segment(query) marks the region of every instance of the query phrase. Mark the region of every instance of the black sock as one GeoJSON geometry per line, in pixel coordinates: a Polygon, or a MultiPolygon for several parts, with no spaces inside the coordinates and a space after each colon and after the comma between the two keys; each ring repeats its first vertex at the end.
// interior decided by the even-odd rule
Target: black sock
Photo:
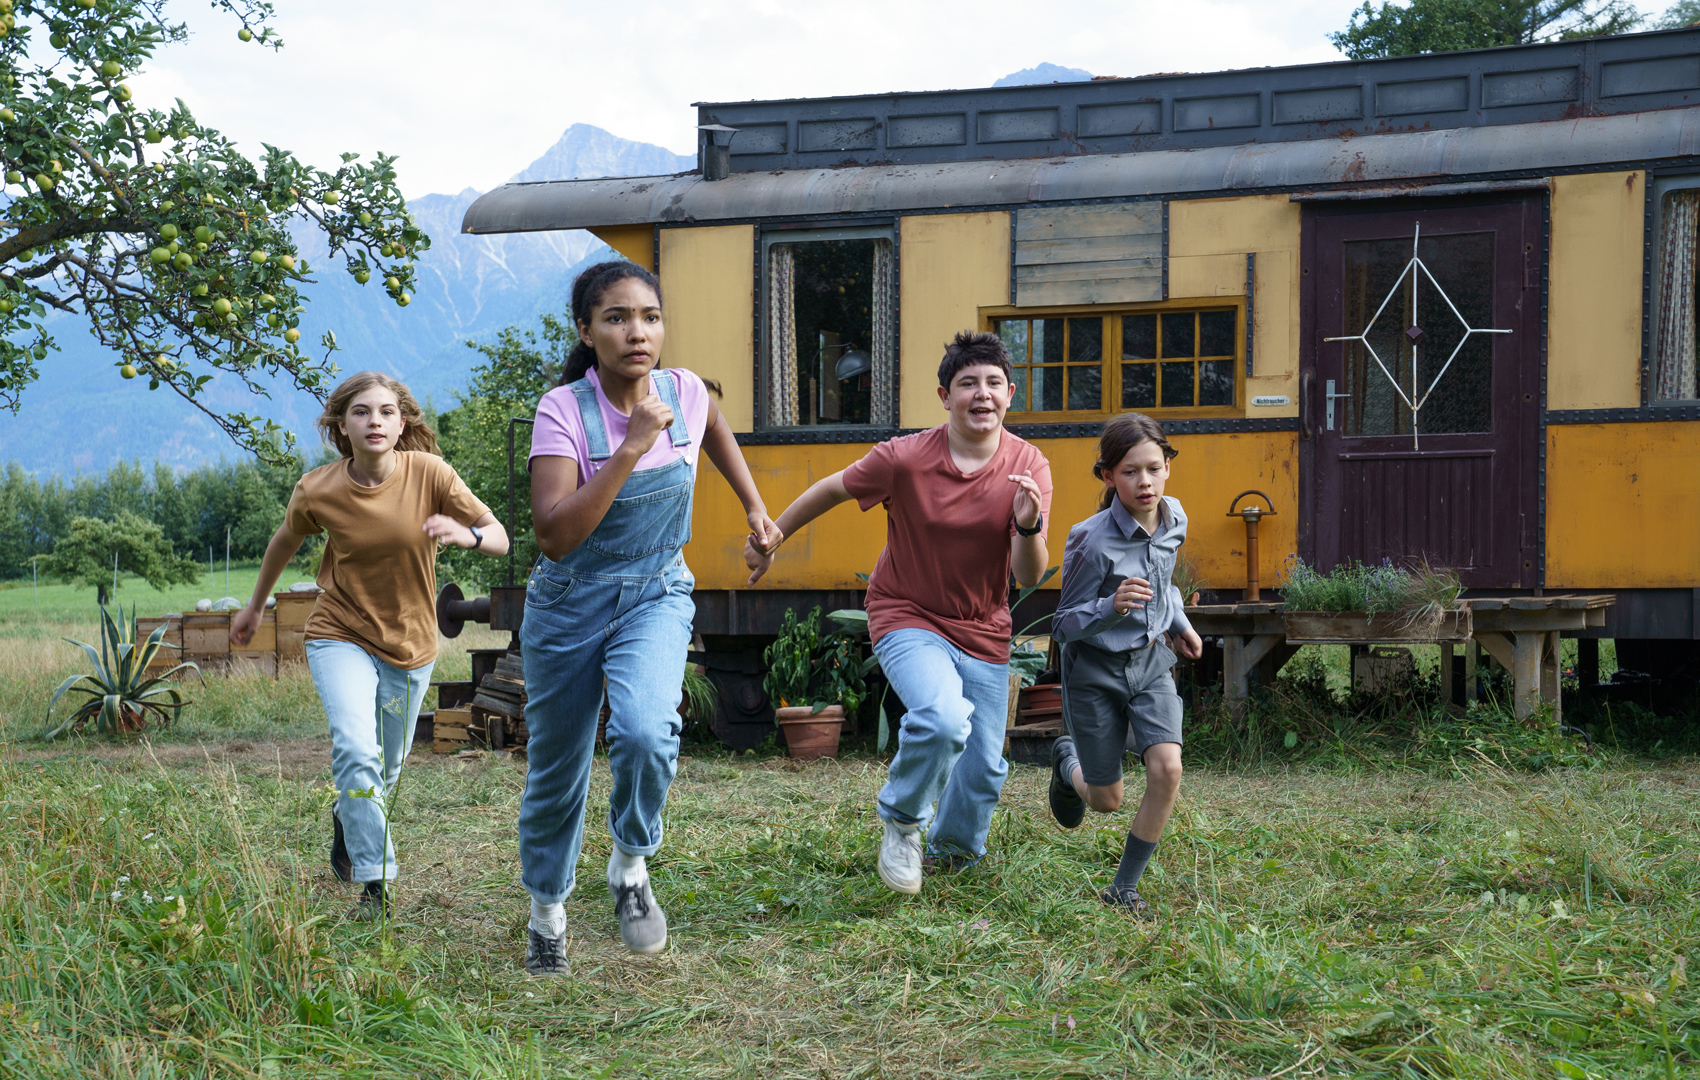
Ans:
{"type": "Polygon", "coordinates": [[[386,891],[386,882],[381,880],[363,883],[363,892],[365,896],[376,898],[382,898],[386,891]]]}
{"type": "Polygon", "coordinates": [[[1132,887],[1136,886],[1154,853],[1158,843],[1141,839],[1130,832],[1125,841],[1124,852],[1112,883],[1117,886],[1132,887]]]}

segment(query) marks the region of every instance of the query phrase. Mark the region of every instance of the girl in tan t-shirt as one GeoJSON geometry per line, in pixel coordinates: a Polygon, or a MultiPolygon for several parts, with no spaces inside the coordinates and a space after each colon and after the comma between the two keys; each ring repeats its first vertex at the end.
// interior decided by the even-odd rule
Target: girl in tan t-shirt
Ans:
{"type": "Polygon", "coordinates": [[[382,373],[366,372],[349,377],[332,393],[318,422],[320,433],[343,457],[304,475],[295,487],[284,521],[268,544],[252,600],[232,620],[230,639],[242,646],[254,636],[271,589],[308,534],[327,534],[317,580],[321,591],[305,631],[308,664],[329,722],[337,800],[333,813],[332,869],[340,879],[365,884],[356,917],[373,918],[390,910],[387,883],[396,877],[397,865],[388,827],[386,794],[393,788],[406,755],[436,657],[435,554],[440,542],[502,556],[510,544],[504,529],[439,454],[435,436],[406,385],[382,373]]]}

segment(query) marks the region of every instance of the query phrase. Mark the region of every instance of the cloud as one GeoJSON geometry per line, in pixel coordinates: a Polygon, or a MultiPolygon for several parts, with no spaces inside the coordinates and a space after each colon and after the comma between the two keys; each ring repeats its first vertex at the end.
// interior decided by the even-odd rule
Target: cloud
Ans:
{"type": "Polygon", "coordinates": [[[237,41],[235,20],[197,4],[174,6],[194,31],[190,42],[164,49],[133,85],[143,103],[165,106],[180,95],[199,116],[257,153],[263,140],[327,167],[344,151],[395,153],[407,195],[490,188],[524,167],[574,122],[594,124],[623,137],[694,152],[695,102],[878,93],[986,86],[1005,74],[1046,62],[1119,76],[1340,60],[1323,35],[1344,25],[1355,5],[1347,0],[1303,0],[1277,5],[1228,0],[1191,3],[1091,0],[1041,5],[1013,0],[865,0],[843,3],[640,0],[623,4],[490,0],[478,5],[430,0],[279,0],[276,27],[287,44],[279,53],[237,41]]]}

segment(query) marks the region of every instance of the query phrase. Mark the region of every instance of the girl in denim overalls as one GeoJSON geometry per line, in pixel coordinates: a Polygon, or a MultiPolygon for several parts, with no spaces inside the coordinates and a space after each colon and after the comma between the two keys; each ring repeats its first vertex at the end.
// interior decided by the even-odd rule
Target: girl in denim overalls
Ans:
{"type": "Polygon", "coordinates": [[[566,972],[564,899],[573,891],[604,679],[611,713],[607,731],[612,784],[608,825],[614,842],[607,875],[624,941],[633,951],[653,954],[666,946],[666,920],[651,891],[644,860],[661,846],[663,808],[677,762],[682,674],[692,630],[694,580],[680,553],[689,538],[697,451],[704,450],[744,504],[752,534],[765,542],[773,528],[728,424],[711,401],[709,385],[687,370],[657,368],[663,337],[659,284],[652,274],[629,262],[606,262],[587,269],[575,280],[571,303],[579,335],[560,385],[539,404],[531,454],[533,520],[541,555],[528,583],[522,643],[525,658],[529,770],[518,827],[524,884],[533,897],[526,968],[535,975],[566,972]]]}

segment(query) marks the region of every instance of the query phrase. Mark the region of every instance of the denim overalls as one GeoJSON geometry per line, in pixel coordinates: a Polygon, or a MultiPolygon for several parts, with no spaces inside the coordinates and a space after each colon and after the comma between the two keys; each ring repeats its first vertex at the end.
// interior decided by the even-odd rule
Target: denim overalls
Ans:
{"type": "MultiPolygon", "coordinates": [[[[692,466],[682,457],[664,466],[633,472],[597,527],[582,544],[559,560],[540,557],[528,581],[522,641],[526,682],[529,772],[519,814],[518,831],[524,885],[539,903],[559,903],[571,893],[583,834],[585,808],[604,680],[611,713],[607,731],[612,781],[608,824],[615,844],[630,855],[652,856],[662,841],[661,814],[676,767],[681,725],[678,709],[694,613],[693,580],[680,551],[689,539],[694,481],[692,466]]],[[[594,385],[585,378],[571,385],[582,418],[591,460],[601,462],[612,456],[594,385]]],[[[655,391],[675,417],[667,435],[676,449],[690,444],[674,376],[659,370],[653,374],[655,391]]]]}

